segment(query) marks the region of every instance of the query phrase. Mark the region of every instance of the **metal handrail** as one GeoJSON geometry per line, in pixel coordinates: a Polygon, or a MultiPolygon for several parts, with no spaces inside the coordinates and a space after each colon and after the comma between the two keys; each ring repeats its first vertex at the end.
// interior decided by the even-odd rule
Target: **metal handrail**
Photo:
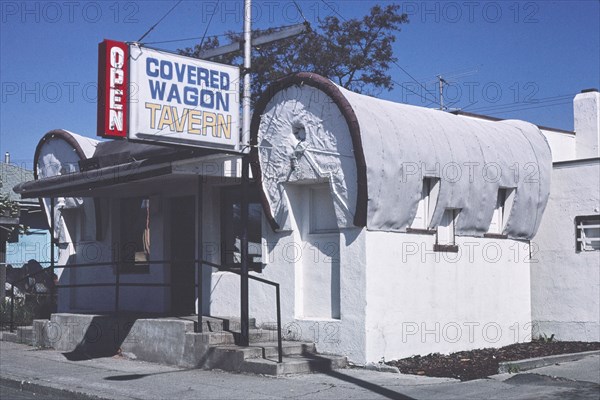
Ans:
{"type": "MultiPolygon", "coordinates": [[[[283,362],[282,335],[281,320],[280,295],[280,287],[279,283],[274,282],[261,278],[252,275],[248,275],[248,278],[262,283],[270,285],[275,287],[276,291],[277,322],[278,342],[278,364],[283,362]]],[[[221,265],[203,260],[202,263],[208,266],[216,268],[225,272],[231,272],[240,276],[241,276],[241,272],[224,268],[221,265]]]]}
{"type": "MultiPolygon", "coordinates": [[[[200,284],[196,283],[194,285],[166,283],[121,283],[119,278],[120,274],[117,268],[114,283],[102,283],[54,285],[54,288],[70,288],[93,287],[115,287],[115,312],[119,313],[119,289],[122,286],[137,287],[162,287],[185,286],[192,286],[196,288],[200,287],[200,284]]],[[[277,328],[278,338],[278,363],[282,363],[283,359],[281,317],[280,294],[280,284],[258,277],[249,274],[247,278],[275,287],[276,293],[277,328]]],[[[11,300],[10,323],[10,332],[14,332],[14,286],[18,283],[54,268],[54,265],[26,275],[11,283],[11,300]]],[[[82,267],[105,266],[117,266],[122,262],[115,262],[88,263],[76,264],[71,264],[55,267],[65,269],[82,267]]],[[[230,269],[218,264],[203,260],[201,264],[216,268],[221,271],[234,273],[241,276],[241,272],[230,269]]],[[[175,260],[156,260],[154,261],[147,261],[131,262],[135,265],[170,264],[175,260]]],[[[177,260],[174,262],[192,262],[197,265],[201,260],[177,260]]],[[[199,316],[203,310],[198,310],[199,316]]],[[[200,317],[198,323],[202,323],[200,317]]]]}

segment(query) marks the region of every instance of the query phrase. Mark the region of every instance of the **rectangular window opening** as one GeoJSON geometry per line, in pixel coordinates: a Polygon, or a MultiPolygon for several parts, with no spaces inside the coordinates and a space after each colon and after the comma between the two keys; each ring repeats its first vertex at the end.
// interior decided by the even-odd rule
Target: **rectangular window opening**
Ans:
{"type": "Polygon", "coordinates": [[[455,242],[455,225],[460,209],[449,209],[445,209],[444,213],[436,231],[436,243],[434,246],[434,251],[458,252],[458,248],[455,242]]]}
{"type": "Polygon", "coordinates": [[[309,211],[310,209],[309,231],[311,234],[332,233],[339,231],[335,210],[332,197],[330,193],[330,188],[328,184],[324,185],[319,185],[310,188],[309,211]]]}
{"type": "Polygon", "coordinates": [[[119,219],[118,223],[119,229],[118,236],[119,234],[118,259],[121,273],[149,273],[150,249],[150,200],[147,198],[135,197],[137,198],[128,198],[120,200],[119,219]]]}
{"type": "Polygon", "coordinates": [[[514,198],[515,188],[499,188],[497,194],[497,198],[492,219],[489,226],[488,233],[498,235],[502,234],[506,225],[510,212],[514,198]]]}
{"type": "MultiPolygon", "coordinates": [[[[228,268],[236,269],[241,268],[241,190],[237,187],[224,187],[221,192],[221,263],[228,268]]],[[[262,272],[263,264],[262,231],[262,207],[259,194],[258,187],[253,185],[250,189],[249,200],[248,228],[247,230],[249,258],[250,263],[249,270],[257,272],[262,272]]]]}
{"type": "Polygon", "coordinates": [[[430,221],[434,211],[439,190],[439,178],[425,177],[423,180],[421,195],[417,208],[416,214],[410,226],[410,230],[429,230],[430,221]]]}

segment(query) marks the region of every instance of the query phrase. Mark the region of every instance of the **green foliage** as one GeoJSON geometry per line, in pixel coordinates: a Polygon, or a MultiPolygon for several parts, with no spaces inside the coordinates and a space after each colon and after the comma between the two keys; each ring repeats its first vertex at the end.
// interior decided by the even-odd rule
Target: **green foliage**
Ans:
{"type": "MultiPolygon", "coordinates": [[[[30,302],[25,302],[24,298],[19,298],[15,297],[14,314],[14,325],[16,326],[31,325],[35,314],[35,304],[30,302]]],[[[8,327],[10,323],[11,301],[7,296],[0,304],[0,321],[2,321],[2,325],[8,327]]]]}
{"type": "Polygon", "coordinates": [[[543,343],[549,343],[554,341],[555,336],[554,334],[550,334],[552,335],[548,337],[544,332],[542,335],[542,336],[539,337],[538,340],[543,343]]]}
{"type": "MultiPolygon", "coordinates": [[[[33,319],[45,318],[49,318],[52,305],[49,296],[45,294],[36,294],[32,295],[27,295],[25,298],[21,297],[15,297],[14,312],[14,326],[23,326],[32,325],[33,319]]],[[[7,292],[7,297],[0,300],[0,328],[8,327],[10,324],[11,300],[7,292]]]]}
{"type": "MultiPolygon", "coordinates": [[[[394,86],[392,78],[387,72],[391,63],[397,62],[397,58],[393,56],[393,44],[402,24],[408,23],[408,15],[400,13],[400,4],[391,4],[384,7],[377,5],[372,7],[369,14],[359,19],[350,19],[342,21],[337,16],[329,16],[319,20],[316,28],[301,36],[286,39],[253,49],[252,72],[252,90],[254,94],[262,93],[270,83],[289,74],[303,71],[312,72],[327,77],[341,86],[357,92],[371,94],[383,90],[392,90],[394,86]]],[[[182,54],[198,57],[201,51],[220,47],[219,38],[213,37],[194,47],[178,50],[182,54]]],[[[214,61],[230,64],[242,64],[242,54],[236,53],[215,58],[214,61]]],[[[242,35],[228,31],[227,36],[230,41],[242,41],[242,35]]],[[[270,29],[262,33],[271,33],[277,29],[270,29]]]]}
{"type": "Polygon", "coordinates": [[[520,372],[520,367],[512,364],[508,366],[508,373],[512,374],[520,372]]]}

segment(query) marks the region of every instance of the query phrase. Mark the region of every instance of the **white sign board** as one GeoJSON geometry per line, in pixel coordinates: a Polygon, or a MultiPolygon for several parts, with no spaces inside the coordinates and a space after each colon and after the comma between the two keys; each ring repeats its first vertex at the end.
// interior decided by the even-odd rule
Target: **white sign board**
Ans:
{"type": "Polygon", "coordinates": [[[233,150],[239,150],[240,133],[239,90],[239,69],[235,67],[178,55],[153,49],[131,45],[129,49],[130,64],[129,122],[128,137],[135,140],[163,142],[233,150]]]}

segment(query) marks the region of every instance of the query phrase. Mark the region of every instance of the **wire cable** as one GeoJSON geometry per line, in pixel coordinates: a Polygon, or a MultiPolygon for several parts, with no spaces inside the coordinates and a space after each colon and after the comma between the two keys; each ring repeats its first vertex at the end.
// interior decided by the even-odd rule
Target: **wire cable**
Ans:
{"type": "Polygon", "coordinates": [[[299,13],[303,19],[306,24],[310,24],[309,23],[305,17],[303,12],[299,5],[298,4],[295,0],[293,0],[293,3],[296,7],[299,13]]]}
{"type": "Polygon", "coordinates": [[[216,13],[218,5],[220,0],[217,0],[214,11],[211,15],[208,22],[205,30],[199,45],[199,48],[202,49],[202,46],[209,28],[211,24],[211,22],[213,18],[216,13]]]}
{"type": "MultiPolygon", "coordinates": [[[[170,43],[196,40],[203,39],[203,36],[197,36],[195,37],[184,38],[178,39],[173,39],[161,41],[147,42],[142,43],[140,44],[147,45],[162,44],[166,43],[170,43]]],[[[207,36],[208,38],[219,37],[224,37],[229,35],[227,34],[222,34],[218,35],[213,35],[207,36]]]]}
{"type": "Polygon", "coordinates": [[[152,26],[138,39],[138,42],[141,42],[152,30],[170,14],[183,0],[179,0],[169,11],[152,26]]]}
{"type": "Polygon", "coordinates": [[[571,104],[571,101],[565,101],[567,102],[563,102],[551,104],[544,104],[531,107],[524,107],[506,110],[487,112],[487,114],[494,115],[506,113],[527,110],[532,109],[549,107],[561,105],[571,104]]]}
{"type": "MultiPolygon", "coordinates": [[[[425,91],[433,96],[436,96],[432,92],[425,87],[422,83],[415,79],[413,75],[412,75],[404,68],[397,63],[397,61],[392,59],[391,62],[399,68],[425,91]]],[[[349,21],[328,3],[324,0],[320,1],[327,6],[331,10],[342,19],[347,22],[349,21]]],[[[418,95],[427,101],[431,101],[431,99],[428,99],[410,89],[409,89],[404,86],[393,80],[391,81],[403,88],[412,92],[418,95]]],[[[358,44],[364,52],[365,50],[361,43],[358,44]]],[[[441,104],[436,100],[432,100],[438,105],[441,104]]]]}
{"type": "Polygon", "coordinates": [[[550,97],[537,99],[529,101],[524,101],[508,103],[496,105],[492,105],[476,108],[471,111],[481,111],[485,112],[492,111],[499,111],[506,108],[511,108],[523,106],[528,106],[542,104],[551,102],[562,101],[567,99],[571,99],[574,95],[565,95],[561,96],[552,96],[550,97]]]}

